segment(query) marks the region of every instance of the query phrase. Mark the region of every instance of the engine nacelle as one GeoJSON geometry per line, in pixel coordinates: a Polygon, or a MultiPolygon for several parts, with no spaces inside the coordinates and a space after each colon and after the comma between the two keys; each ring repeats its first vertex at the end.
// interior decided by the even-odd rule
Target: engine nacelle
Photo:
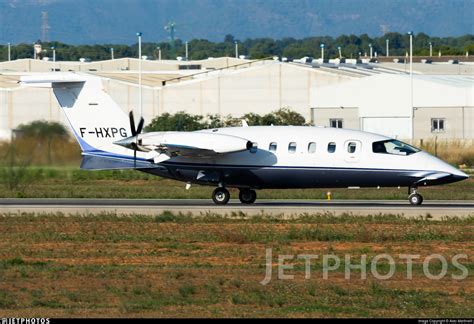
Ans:
{"type": "Polygon", "coordinates": [[[230,135],[199,132],[152,132],[138,135],[138,146],[150,149],[160,148],[169,146],[176,147],[191,148],[214,151],[216,153],[228,153],[248,150],[251,145],[248,140],[238,137],[230,135]]]}

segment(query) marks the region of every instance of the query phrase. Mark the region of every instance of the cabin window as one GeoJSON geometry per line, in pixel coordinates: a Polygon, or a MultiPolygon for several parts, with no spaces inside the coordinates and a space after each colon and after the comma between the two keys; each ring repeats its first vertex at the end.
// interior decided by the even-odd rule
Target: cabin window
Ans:
{"type": "Polygon", "coordinates": [[[445,119],[443,118],[432,118],[431,121],[431,132],[434,133],[444,132],[445,130],[445,119]]]}
{"type": "Polygon", "coordinates": [[[296,152],[296,148],[297,146],[296,142],[290,142],[288,148],[288,152],[290,153],[294,153],[296,152]]]}
{"type": "Polygon", "coordinates": [[[277,143],[275,142],[271,142],[269,145],[269,151],[274,152],[277,150],[277,143]]]}
{"type": "Polygon", "coordinates": [[[256,153],[258,148],[258,146],[257,142],[252,142],[252,145],[250,149],[250,153],[256,153]]]}
{"type": "Polygon", "coordinates": [[[357,144],[354,142],[349,142],[347,146],[347,151],[352,154],[356,152],[357,144]]]}
{"type": "Polygon", "coordinates": [[[335,128],[343,128],[343,119],[330,119],[330,127],[335,128]]]}
{"type": "Polygon", "coordinates": [[[392,139],[394,140],[387,140],[383,141],[373,142],[372,147],[374,153],[389,154],[400,155],[404,155],[404,156],[413,154],[419,152],[420,150],[414,147],[400,141],[392,139]]]}
{"type": "Polygon", "coordinates": [[[327,149],[329,153],[334,153],[336,150],[336,143],[334,142],[330,142],[329,144],[328,142],[328,147],[327,149]]]}
{"type": "Polygon", "coordinates": [[[314,142],[310,142],[308,145],[308,153],[312,154],[316,152],[316,143],[314,142]]]}

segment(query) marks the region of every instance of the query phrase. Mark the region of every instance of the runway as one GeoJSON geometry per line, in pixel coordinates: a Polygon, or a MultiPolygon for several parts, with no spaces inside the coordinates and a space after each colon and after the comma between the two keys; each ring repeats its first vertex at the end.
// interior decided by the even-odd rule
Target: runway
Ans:
{"type": "Polygon", "coordinates": [[[237,200],[232,200],[226,205],[216,205],[209,199],[0,199],[0,213],[45,213],[84,214],[95,214],[103,212],[125,215],[129,214],[156,215],[166,211],[177,213],[191,214],[197,216],[212,213],[224,215],[234,215],[239,212],[249,216],[267,215],[282,216],[292,216],[306,214],[331,213],[337,215],[345,213],[355,215],[396,214],[408,217],[424,216],[429,215],[435,219],[445,216],[456,216],[461,217],[474,216],[474,201],[427,201],[421,206],[411,206],[408,201],[380,200],[375,201],[365,200],[269,200],[261,199],[252,205],[243,205],[237,200]]]}

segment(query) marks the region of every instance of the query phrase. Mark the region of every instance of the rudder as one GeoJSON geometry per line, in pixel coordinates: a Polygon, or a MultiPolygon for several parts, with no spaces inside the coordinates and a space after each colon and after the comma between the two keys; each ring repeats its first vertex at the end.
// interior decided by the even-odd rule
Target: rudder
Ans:
{"type": "Polygon", "coordinates": [[[43,75],[23,77],[21,81],[23,84],[38,87],[51,87],[58,102],[64,112],[74,134],[81,148],[84,153],[101,152],[108,152],[112,153],[130,155],[130,151],[125,151],[120,147],[114,144],[115,141],[131,136],[128,117],[125,113],[104,90],[101,78],[97,77],[72,74],[64,75],[43,75]]]}

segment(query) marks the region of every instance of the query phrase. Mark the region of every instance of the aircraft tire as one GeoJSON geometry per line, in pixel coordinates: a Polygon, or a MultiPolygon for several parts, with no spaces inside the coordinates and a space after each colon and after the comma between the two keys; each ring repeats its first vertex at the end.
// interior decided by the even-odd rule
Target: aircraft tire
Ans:
{"type": "Polygon", "coordinates": [[[230,198],[230,194],[228,190],[226,188],[220,187],[215,189],[212,195],[212,198],[215,204],[222,205],[223,205],[227,204],[230,198]]]}
{"type": "Polygon", "coordinates": [[[252,204],[256,201],[257,195],[255,191],[256,190],[246,189],[241,189],[239,193],[239,200],[244,204],[252,204]]]}
{"type": "Polygon", "coordinates": [[[420,194],[414,193],[409,196],[409,200],[410,204],[415,206],[417,205],[421,205],[423,201],[423,197],[420,194]]]}

